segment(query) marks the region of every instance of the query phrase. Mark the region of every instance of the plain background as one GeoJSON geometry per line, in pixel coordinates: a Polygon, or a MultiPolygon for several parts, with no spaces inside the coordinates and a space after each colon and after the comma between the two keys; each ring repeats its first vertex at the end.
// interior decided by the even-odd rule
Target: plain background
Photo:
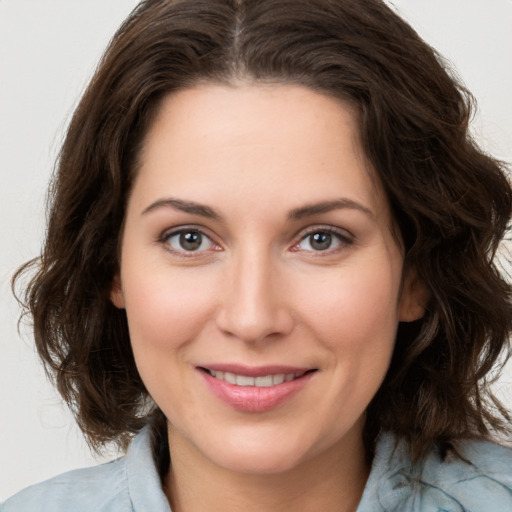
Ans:
{"type": "MultiPolygon", "coordinates": [[[[18,307],[10,292],[10,277],[17,266],[38,254],[44,230],[44,207],[45,191],[67,122],[104,48],[118,26],[135,5],[136,0],[0,0],[0,364],[0,502],[23,487],[72,468],[90,465],[117,455],[112,451],[103,458],[93,458],[83,441],[72,419],[45,378],[35,356],[29,327],[17,332],[18,307]]],[[[478,99],[479,111],[473,123],[474,133],[486,150],[498,158],[512,162],[512,0],[396,0],[391,2],[412,24],[421,35],[452,62],[465,83],[478,99]]],[[[508,406],[512,409],[512,369],[511,364],[497,387],[508,406]]]]}

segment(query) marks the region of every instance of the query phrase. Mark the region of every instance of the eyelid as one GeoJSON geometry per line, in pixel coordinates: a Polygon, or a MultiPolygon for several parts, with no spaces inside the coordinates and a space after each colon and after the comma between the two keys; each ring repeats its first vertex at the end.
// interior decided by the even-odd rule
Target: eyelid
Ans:
{"type": "MultiPolygon", "coordinates": [[[[219,251],[223,250],[222,246],[215,240],[216,237],[211,234],[210,230],[202,226],[192,224],[176,226],[163,230],[157,238],[157,242],[166,246],[165,249],[171,253],[185,258],[196,257],[212,251],[211,249],[196,251],[176,250],[168,244],[169,239],[172,237],[188,231],[194,231],[199,233],[210,241],[214,251],[219,251]]],[[[340,239],[342,247],[337,246],[332,249],[327,249],[324,251],[306,251],[321,254],[329,254],[353,244],[355,240],[354,235],[345,229],[330,225],[318,224],[301,229],[294,237],[294,241],[290,250],[295,252],[301,250],[297,247],[305,238],[315,233],[322,232],[332,234],[340,239]]]]}
{"type": "Polygon", "coordinates": [[[214,246],[213,251],[223,250],[221,246],[214,238],[205,227],[191,224],[193,225],[182,225],[168,228],[161,232],[157,239],[157,242],[165,246],[165,250],[180,257],[188,258],[201,256],[210,251],[210,249],[196,251],[176,250],[167,243],[173,236],[188,232],[197,232],[209,240],[212,246],[214,246]]]}
{"type": "Polygon", "coordinates": [[[294,237],[296,241],[293,244],[291,250],[294,251],[299,251],[298,246],[302,241],[312,234],[321,232],[330,234],[338,237],[341,241],[342,248],[338,246],[332,249],[327,249],[324,251],[305,251],[308,252],[313,252],[319,255],[323,254],[329,254],[342,249],[348,245],[352,245],[354,243],[355,239],[354,235],[347,230],[329,225],[319,225],[310,226],[302,230],[294,237]]]}

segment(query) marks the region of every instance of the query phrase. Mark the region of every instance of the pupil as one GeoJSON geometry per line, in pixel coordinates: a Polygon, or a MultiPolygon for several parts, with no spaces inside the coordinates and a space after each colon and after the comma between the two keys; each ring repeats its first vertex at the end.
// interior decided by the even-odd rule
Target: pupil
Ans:
{"type": "Polygon", "coordinates": [[[332,240],[332,235],[328,233],[322,232],[311,235],[310,243],[312,248],[320,251],[328,249],[330,247],[332,240]]]}
{"type": "Polygon", "coordinates": [[[185,232],[180,234],[180,244],[183,249],[191,251],[199,248],[202,242],[202,235],[197,232],[185,232]]]}

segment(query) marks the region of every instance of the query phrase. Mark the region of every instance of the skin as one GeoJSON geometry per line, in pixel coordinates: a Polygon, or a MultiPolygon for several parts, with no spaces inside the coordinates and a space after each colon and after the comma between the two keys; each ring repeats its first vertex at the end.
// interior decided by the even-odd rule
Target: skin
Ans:
{"type": "Polygon", "coordinates": [[[378,389],[390,363],[398,321],[414,321],[423,314],[422,289],[412,275],[403,275],[403,251],[393,235],[389,205],[363,154],[357,136],[357,117],[347,105],[302,87],[286,85],[256,85],[223,86],[208,83],[167,96],[146,137],[137,177],[129,200],[122,241],[120,274],[115,281],[111,296],[114,305],[126,310],[135,360],[148,391],[168,418],[172,464],[165,487],[174,512],[208,510],[294,510],[355,511],[368,475],[362,436],[365,409],[378,389]],[[213,395],[197,367],[219,362],[254,366],[282,364],[315,370],[305,386],[286,402],[265,412],[240,412],[213,395]],[[180,246],[180,233],[202,232],[202,244],[193,251],[180,246]],[[320,251],[311,238],[314,232],[331,243],[320,251]],[[184,208],[192,202],[202,208],[184,208]],[[321,203],[321,209],[305,208],[321,203]]]}

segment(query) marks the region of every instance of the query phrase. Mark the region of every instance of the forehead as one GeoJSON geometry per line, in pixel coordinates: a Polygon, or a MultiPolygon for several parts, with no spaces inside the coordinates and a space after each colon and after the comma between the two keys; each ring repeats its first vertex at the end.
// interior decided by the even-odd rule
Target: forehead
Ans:
{"type": "Polygon", "coordinates": [[[142,196],[162,194],[166,188],[171,195],[181,194],[204,203],[214,200],[217,194],[229,197],[246,195],[247,209],[252,202],[248,199],[273,200],[291,206],[349,195],[351,199],[368,204],[379,213],[387,212],[387,204],[382,189],[369,165],[360,145],[358,119],[354,108],[341,101],[313,91],[305,87],[292,85],[257,85],[231,86],[207,84],[173,93],[164,99],[144,141],[135,187],[142,196]]]}

